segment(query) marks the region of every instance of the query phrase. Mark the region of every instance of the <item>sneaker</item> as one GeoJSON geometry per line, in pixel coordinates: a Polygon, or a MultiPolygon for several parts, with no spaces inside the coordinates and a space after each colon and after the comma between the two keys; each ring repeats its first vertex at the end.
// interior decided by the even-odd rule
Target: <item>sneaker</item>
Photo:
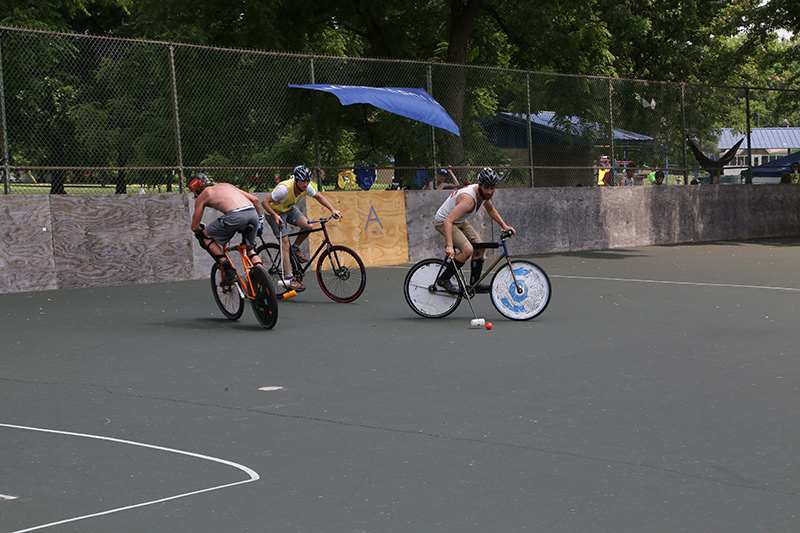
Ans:
{"type": "Polygon", "coordinates": [[[459,294],[459,290],[450,280],[446,279],[437,279],[437,285],[443,288],[447,292],[451,294],[459,294]]]}
{"type": "Polygon", "coordinates": [[[293,290],[296,292],[301,292],[305,290],[305,289],[304,285],[303,285],[295,279],[290,279],[292,280],[285,280],[287,281],[286,286],[287,286],[287,290],[293,290]]]}
{"type": "Polygon", "coordinates": [[[487,294],[485,293],[490,293],[491,287],[487,284],[477,284],[473,286],[473,287],[476,293],[487,294]]]}
{"type": "Polygon", "coordinates": [[[295,256],[300,263],[305,263],[309,260],[308,259],[303,253],[299,247],[296,247],[292,246],[292,251],[295,256]]]}
{"type": "Polygon", "coordinates": [[[221,287],[227,287],[233,285],[238,279],[238,277],[235,268],[229,265],[229,267],[223,267],[223,275],[220,284],[221,287]]]}

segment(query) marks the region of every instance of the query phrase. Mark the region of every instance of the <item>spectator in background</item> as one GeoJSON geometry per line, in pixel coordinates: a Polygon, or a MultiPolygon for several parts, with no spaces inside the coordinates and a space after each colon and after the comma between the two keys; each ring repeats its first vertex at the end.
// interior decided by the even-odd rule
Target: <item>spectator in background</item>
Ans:
{"type": "Polygon", "coordinates": [[[613,185],[613,182],[611,170],[611,162],[609,156],[601,156],[600,161],[600,167],[598,171],[597,186],[609,186],[613,185]]]}
{"type": "Polygon", "coordinates": [[[436,183],[435,187],[431,181],[421,189],[425,190],[433,190],[434,188],[437,190],[450,189],[458,189],[460,186],[459,180],[452,171],[452,166],[448,164],[448,167],[438,169],[436,175],[436,183]]]}
{"type": "Polygon", "coordinates": [[[793,177],[792,173],[788,172],[786,172],[781,175],[780,182],[782,184],[792,184],[793,182],[793,177]]]}
{"type": "Polygon", "coordinates": [[[618,178],[618,185],[623,186],[630,186],[634,185],[634,177],[636,173],[636,168],[632,166],[629,166],[625,168],[624,174],[620,174],[618,178]]]}
{"type": "Polygon", "coordinates": [[[797,184],[800,178],[800,163],[796,162],[793,162],[790,166],[790,172],[792,175],[792,183],[797,184]]]}
{"type": "Polygon", "coordinates": [[[664,185],[665,174],[662,170],[658,170],[654,172],[654,183],[652,184],[659,186],[664,185]]]}

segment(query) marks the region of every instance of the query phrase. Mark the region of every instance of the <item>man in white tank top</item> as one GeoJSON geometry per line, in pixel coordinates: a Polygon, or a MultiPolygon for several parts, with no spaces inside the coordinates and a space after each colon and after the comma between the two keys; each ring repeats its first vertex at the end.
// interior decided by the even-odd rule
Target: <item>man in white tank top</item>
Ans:
{"type": "Polygon", "coordinates": [[[466,221],[467,217],[477,211],[483,204],[489,216],[503,228],[515,232],[513,227],[506,225],[499,213],[490,201],[500,179],[494,170],[487,167],[480,172],[477,185],[470,185],[453,192],[441,206],[435,215],[434,224],[435,229],[445,236],[446,242],[445,252],[448,258],[453,258],[437,281],[437,285],[454,294],[458,294],[458,288],[450,281],[457,269],[464,265],[468,258],[472,257],[471,266],[470,283],[476,292],[483,293],[490,292],[487,284],[476,285],[480,277],[483,266],[483,257],[485,250],[474,250],[472,243],[481,242],[480,238],[472,226],[466,221]],[[455,253],[456,247],[460,252],[455,253]]]}

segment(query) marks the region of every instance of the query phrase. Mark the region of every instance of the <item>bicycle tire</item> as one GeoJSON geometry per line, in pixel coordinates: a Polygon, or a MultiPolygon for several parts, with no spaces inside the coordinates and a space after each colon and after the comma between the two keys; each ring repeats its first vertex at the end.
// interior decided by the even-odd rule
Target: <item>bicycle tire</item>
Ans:
{"type": "Polygon", "coordinates": [[[498,270],[492,278],[491,289],[491,300],[496,309],[504,316],[513,320],[530,320],[540,315],[548,307],[552,294],[551,282],[544,270],[532,262],[520,260],[512,260],[510,270],[507,264],[498,270]],[[521,288],[521,292],[517,292],[513,278],[516,279],[521,288]]]}
{"type": "Polygon", "coordinates": [[[219,263],[214,263],[211,270],[211,274],[210,278],[212,291],[215,301],[225,317],[231,320],[237,320],[242,316],[244,308],[244,300],[238,287],[238,282],[228,287],[221,287],[219,284],[222,278],[222,270],[219,263]]]}
{"type": "Polygon", "coordinates": [[[266,269],[259,265],[255,265],[249,272],[250,280],[254,293],[254,297],[251,301],[251,306],[258,321],[264,328],[271,329],[277,324],[278,315],[278,305],[275,288],[271,278],[266,269]]]}
{"type": "Polygon", "coordinates": [[[273,283],[278,295],[283,294],[286,290],[283,282],[284,278],[282,272],[280,250],[278,244],[272,243],[266,243],[256,249],[256,253],[262,258],[263,266],[270,276],[273,283]]]}
{"type": "MultiPolygon", "coordinates": [[[[435,285],[436,279],[443,268],[444,260],[431,258],[423,260],[414,265],[405,277],[403,289],[406,301],[413,311],[424,318],[440,318],[448,316],[458,307],[463,296],[451,294],[443,290],[432,289],[435,285]]],[[[456,281],[455,285],[461,287],[460,282],[456,281]]]]}
{"type": "Polygon", "coordinates": [[[349,303],[357,299],[364,291],[366,280],[366,272],[363,262],[356,252],[346,246],[334,245],[322,252],[317,260],[317,280],[324,294],[334,301],[340,303],[349,303]]]}

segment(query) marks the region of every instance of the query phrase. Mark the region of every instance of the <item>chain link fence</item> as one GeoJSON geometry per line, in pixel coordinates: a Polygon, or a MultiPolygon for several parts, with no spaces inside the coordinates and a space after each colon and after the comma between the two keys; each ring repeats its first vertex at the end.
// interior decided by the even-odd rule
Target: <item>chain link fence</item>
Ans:
{"type": "MultiPolygon", "coordinates": [[[[690,138],[706,152],[715,156],[720,129],[726,127],[745,132],[749,127],[750,89],[562,75],[433,63],[294,55],[0,28],[0,118],[3,189],[6,194],[70,194],[183,192],[188,176],[198,171],[254,192],[268,192],[298,164],[313,166],[324,190],[355,187],[342,176],[368,175],[373,188],[389,188],[393,182],[410,189],[434,186],[436,169],[450,165],[461,180],[474,182],[478,169],[490,165],[502,173],[502,187],[553,187],[597,185],[598,171],[609,164],[613,172],[634,166],[640,175],[659,168],[668,172],[672,183],[696,174],[698,164],[686,147],[690,138]],[[460,127],[461,137],[366,105],[342,106],[332,94],[289,88],[289,84],[324,84],[423,88],[442,104],[460,127]]],[[[797,91],[758,96],[785,106],[797,105],[797,91]]],[[[750,163],[737,159],[742,169],[750,163]]]]}

